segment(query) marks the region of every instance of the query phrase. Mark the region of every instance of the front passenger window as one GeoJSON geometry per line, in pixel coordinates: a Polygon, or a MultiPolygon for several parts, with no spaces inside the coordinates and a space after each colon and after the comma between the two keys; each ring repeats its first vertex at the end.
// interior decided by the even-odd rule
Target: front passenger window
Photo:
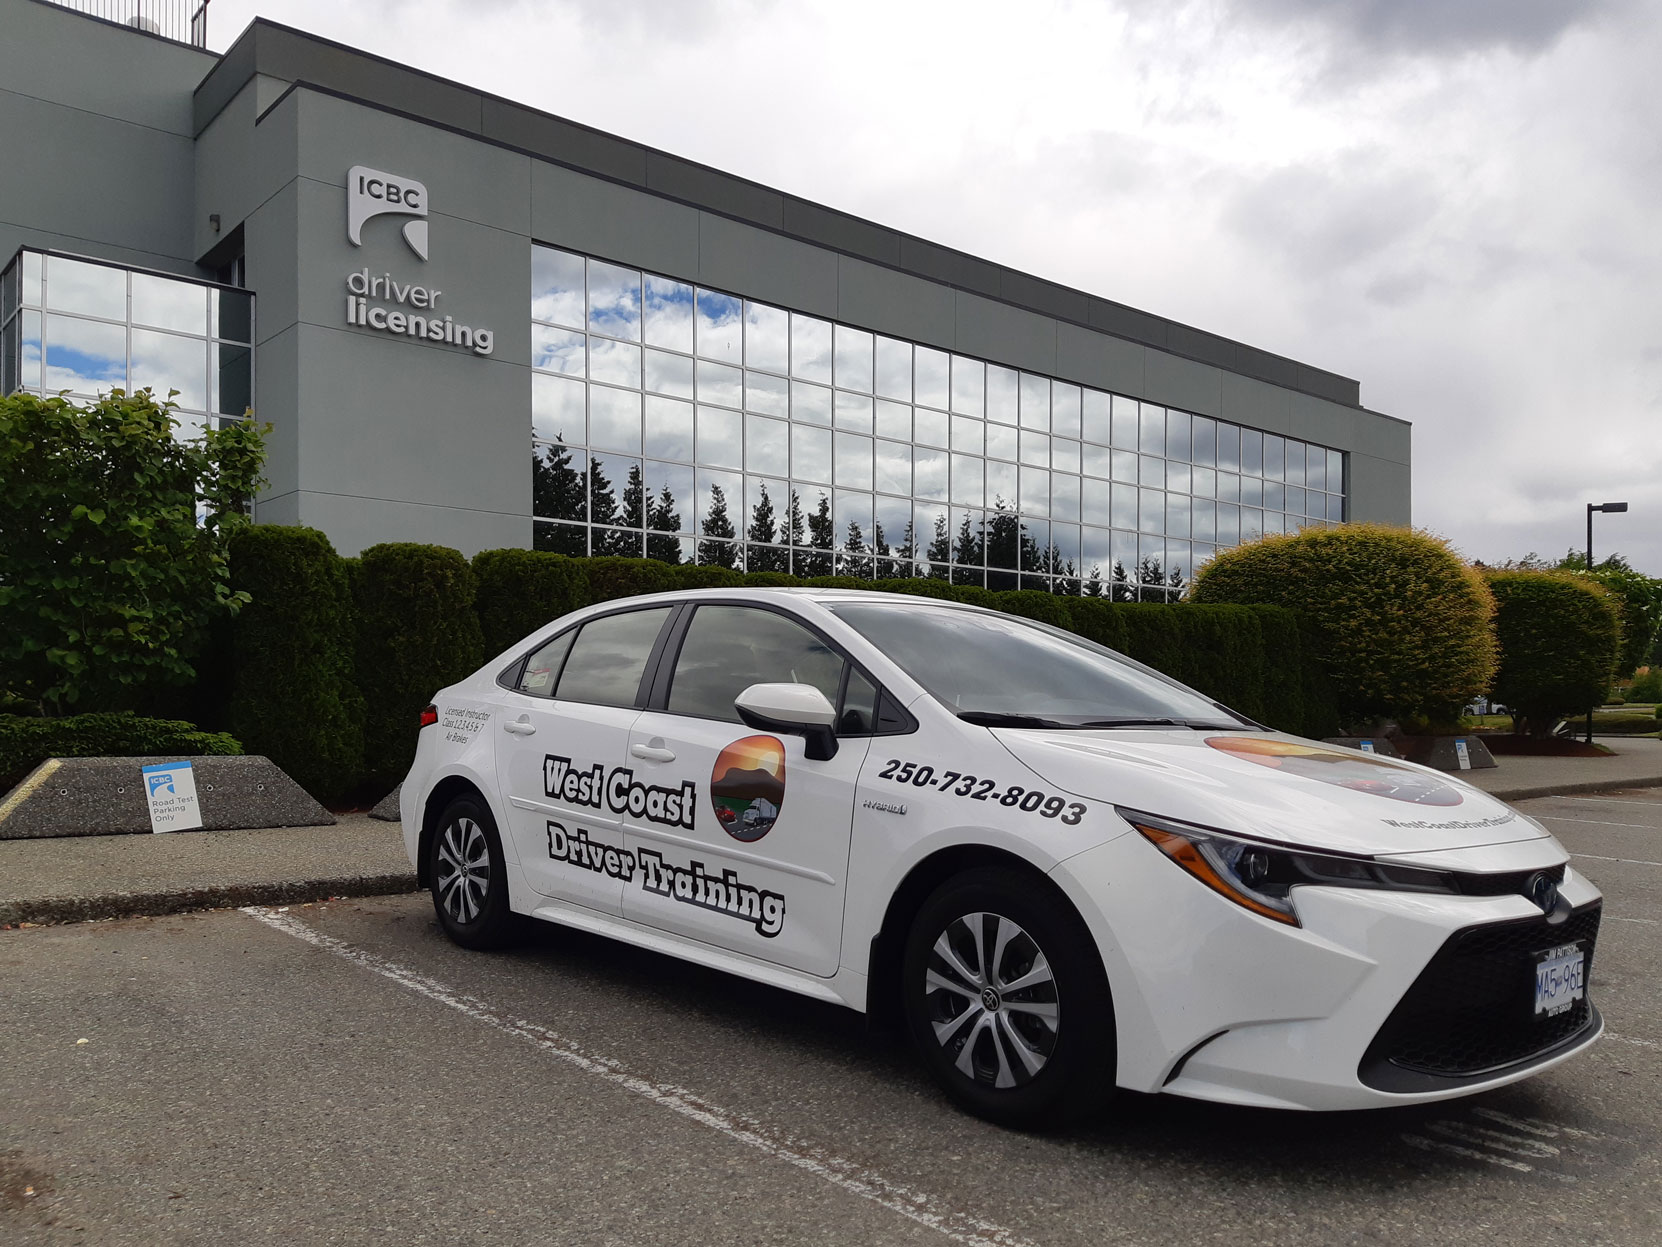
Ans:
{"type": "Polygon", "coordinates": [[[667,706],[668,712],[740,723],[733,700],[753,683],[806,683],[820,690],[835,705],[845,661],[810,630],[776,612],[746,607],[700,606],[688,627],[674,671],[667,706]]]}

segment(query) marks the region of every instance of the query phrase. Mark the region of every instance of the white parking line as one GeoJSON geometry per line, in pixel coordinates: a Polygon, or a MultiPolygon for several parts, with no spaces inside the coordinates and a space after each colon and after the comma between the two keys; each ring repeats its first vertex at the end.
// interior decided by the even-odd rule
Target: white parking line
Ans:
{"type": "Polygon", "coordinates": [[[922,1225],[935,1229],[956,1242],[982,1247],[1035,1247],[1010,1229],[971,1214],[945,1207],[938,1198],[900,1185],[867,1168],[786,1135],[771,1126],[705,1101],[684,1089],[649,1081],[630,1073],[615,1060],[585,1052],[578,1044],[540,1025],[502,1014],[487,1004],[395,962],[330,937],[274,909],[247,906],[239,911],[271,928],[329,952],[490,1027],[524,1041],[590,1075],[712,1129],[731,1140],[765,1153],[922,1225]]]}
{"type": "Polygon", "coordinates": [[[1637,918],[1616,916],[1611,916],[1610,920],[1614,921],[1654,925],[1662,924],[1662,920],[1637,918]]]}
{"type": "Polygon", "coordinates": [[[1614,857],[1575,853],[1570,856],[1577,858],[1614,862],[1622,864],[1638,864],[1652,866],[1662,866],[1662,862],[1651,861],[1639,859],[1625,859],[1614,857]]]}
{"type": "Polygon", "coordinates": [[[1601,820],[1593,820],[1572,818],[1542,814],[1535,816],[1544,821],[1554,821],[1593,825],[1610,826],[1635,829],[1654,830],[1659,829],[1649,825],[1631,824],[1601,820]]]}
{"type": "Polygon", "coordinates": [[[1555,796],[1549,799],[1556,800],[1637,805],[1662,807],[1662,802],[1623,798],[1605,798],[1578,796],[1555,796]]]}
{"type": "Polygon", "coordinates": [[[1633,1045],[1656,1049],[1662,1049],[1662,1042],[1616,1034],[1606,1031],[1604,1038],[1633,1045]]]}
{"type": "Polygon", "coordinates": [[[1576,1183],[1574,1176],[1547,1169],[1541,1169],[1524,1162],[1452,1143],[1428,1139],[1421,1136],[1405,1133],[1400,1136],[1405,1143],[1424,1151],[1434,1151],[1469,1159],[1481,1161],[1525,1173],[1539,1173],[1566,1183],[1576,1183]]]}

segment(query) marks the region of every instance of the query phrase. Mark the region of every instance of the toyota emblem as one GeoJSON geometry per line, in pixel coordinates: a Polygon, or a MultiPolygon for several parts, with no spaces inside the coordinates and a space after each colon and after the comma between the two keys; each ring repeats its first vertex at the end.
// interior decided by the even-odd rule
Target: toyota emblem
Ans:
{"type": "Polygon", "coordinates": [[[1530,877],[1526,886],[1526,895],[1545,912],[1550,913],[1556,905],[1558,898],[1558,888],[1556,883],[1548,874],[1539,872],[1530,877]]]}

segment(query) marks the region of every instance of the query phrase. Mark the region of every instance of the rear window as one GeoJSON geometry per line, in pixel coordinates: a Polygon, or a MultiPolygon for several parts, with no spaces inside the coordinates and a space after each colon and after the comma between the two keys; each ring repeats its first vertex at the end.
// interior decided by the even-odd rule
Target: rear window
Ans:
{"type": "Polygon", "coordinates": [[[671,609],[663,607],[603,616],[582,625],[559,674],[556,698],[598,705],[626,707],[636,705],[641,680],[654,646],[671,609]]]}

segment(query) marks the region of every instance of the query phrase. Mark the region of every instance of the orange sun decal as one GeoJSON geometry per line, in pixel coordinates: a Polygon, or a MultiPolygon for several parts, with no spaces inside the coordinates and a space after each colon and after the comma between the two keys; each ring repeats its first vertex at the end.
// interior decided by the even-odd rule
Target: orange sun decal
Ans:
{"type": "Polygon", "coordinates": [[[785,790],[785,757],[783,744],[773,736],[757,735],[736,740],[721,751],[712,770],[710,793],[718,822],[735,839],[746,842],[758,841],[772,829],[782,810],[785,790]]]}
{"type": "Polygon", "coordinates": [[[1205,742],[1212,748],[1271,769],[1386,798],[1420,805],[1449,806],[1462,804],[1462,796],[1456,789],[1435,777],[1386,760],[1346,749],[1334,749],[1294,742],[1247,737],[1211,737],[1205,742]]]}

